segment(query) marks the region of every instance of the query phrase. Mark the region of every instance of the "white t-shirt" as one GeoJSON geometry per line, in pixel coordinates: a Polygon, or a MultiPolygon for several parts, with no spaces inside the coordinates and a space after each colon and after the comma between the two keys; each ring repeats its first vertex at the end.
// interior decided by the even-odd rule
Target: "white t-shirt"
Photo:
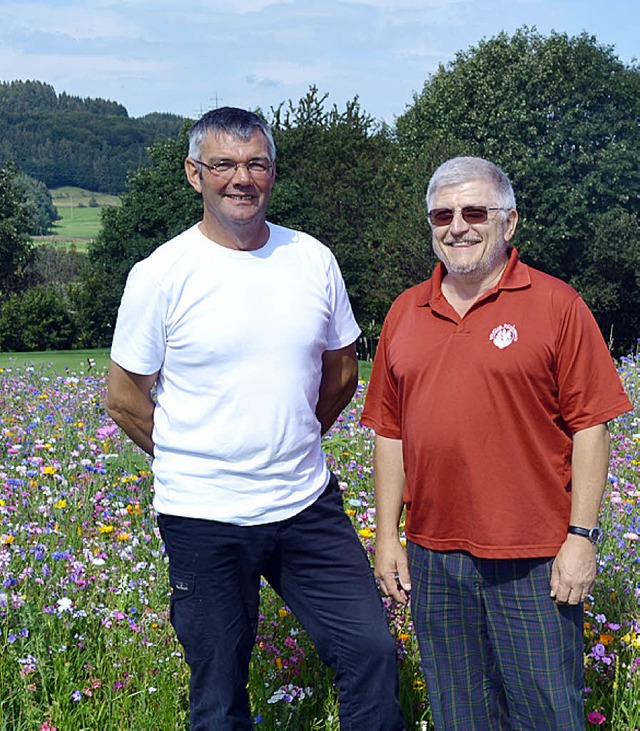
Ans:
{"type": "Polygon", "coordinates": [[[154,420],[154,507],[162,513],[248,525],[279,521],[295,515],[315,501],[328,482],[328,472],[321,449],[320,426],[315,414],[321,377],[322,353],[352,344],[359,334],[338,265],[329,249],[309,235],[270,224],[270,237],[264,248],[248,252],[226,248],[203,236],[197,224],[155,250],[148,258],[134,265],[129,275],[118,314],[111,353],[112,360],[133,374],[159,373],[154,420]]]}

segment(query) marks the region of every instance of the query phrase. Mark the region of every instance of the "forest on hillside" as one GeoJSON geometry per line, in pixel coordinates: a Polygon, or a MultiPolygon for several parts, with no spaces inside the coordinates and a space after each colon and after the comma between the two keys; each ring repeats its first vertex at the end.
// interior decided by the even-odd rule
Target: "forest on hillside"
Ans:
{"type": "MultiPolygon", "coordinates": [[[[330,246],[340,264],[357,319],[365,335],[375,338],[394,298],[404,289],[428,277],[435,263],[424,197],[429,178],[440,162],[457,155],[474,155],[492,160],[508,173],[516,194],[519,220],[515,243],[522,261],[572,284],[588,304],[615,356],[637,349],[640,319],[640,66],[623,64],[611,49],[585,33],[574,37],[552,32],[548,37],[525,27],[510,36],[504,33],[457,54],[453,61],[430,76],[392,128],[372,118],[355,98],[340,110],[312,84],[304,97],[262,112],[272,127],[277,148],[277,178],[267,213],[270,222],[306,231],[330,246]]],[[[78,279],[53,281],[41,259],[42,247],[30,247],[32,224],[21,167],[0,163],[0,351],[107,346],[111,341],[118,304],[129,268],[164,242],[201,218],[202,202],[184,178],[187,126],[181,122],[176,133],[161,135],[161,124],[154,127],[158,139],[145,150],[148,160],[130,164],[119,206],[103,209],[101,232],[91,245],[78,279]]],[[[113,132],[133,122],[120,105],[105,101],[75,100],[34,83],[21,89],[42,92],[42,114],[74,114],[104,122],[104,129],[113,132]]],[[[103,173],[94,129],[79,135],[87,145],[93,140],[93,166],[103,173]]],[[[46,158],[72,176],[72,163],[55,155],[46,158]]],[[[75,177],[71,183],[90,188],[75,177]]],[[[6,96],[12,85],[0,89],[6,96]]]]}
{"type": "Polygon", "coordinates": [[[152,113],[139,118],[131,118],[123,105],[112,101],[71,96],[63,92],[58,94],[51,85],[38,81],[0,81],[0,166],[12,161],[21,172],[43,183],[49,188],[73,185],[94,191],[117,194],[124,190],[128,173],[148,163],[147,149],[157,140],[177,135],[185,121],[181,116],[163,113],[152,113]]]}

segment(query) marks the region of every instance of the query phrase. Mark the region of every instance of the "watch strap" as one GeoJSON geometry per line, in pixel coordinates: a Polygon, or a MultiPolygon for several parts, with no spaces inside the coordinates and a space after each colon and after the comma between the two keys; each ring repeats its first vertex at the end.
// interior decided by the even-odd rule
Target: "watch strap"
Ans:
{"type": "Polygon", "coordinates": [[[600,540],[602,536],[602,532],[599,527],[587,528],[576,526],[570,525],[568,528],[568,533],[571,534],[581,536],[586,538],[595,544],[600,540]]]}

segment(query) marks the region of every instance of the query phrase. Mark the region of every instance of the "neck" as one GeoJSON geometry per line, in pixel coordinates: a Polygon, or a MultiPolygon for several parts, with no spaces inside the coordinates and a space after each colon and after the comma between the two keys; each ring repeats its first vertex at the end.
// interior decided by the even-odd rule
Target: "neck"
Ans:
{"type": "Polygon", "coordinates": [[[488,291],[492,289],[498,284],[508,261],[506,257],[499,267],[483,277],[474,276],[475,272],[463,273],[447,273],[443,278],[441,287],[443,295],[461,317],[488,291]]]}
{"type": "Polygon", "coordinates": [[[201,232],[212,241],[226,248],[242,251],[253,251],[262,248],[268,241],[270,234],[269,228],[264,220],[256,223],[250,223],[233,226],[221,227],[213,224],[205,218],[199,225],[201,232]]]}

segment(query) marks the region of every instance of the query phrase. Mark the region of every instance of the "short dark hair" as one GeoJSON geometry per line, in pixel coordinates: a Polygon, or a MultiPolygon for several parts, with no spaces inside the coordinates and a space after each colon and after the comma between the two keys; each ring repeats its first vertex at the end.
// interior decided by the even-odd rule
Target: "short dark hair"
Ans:
{"type": "Polygon", "coordinates": [[[276,155],[276,149],[270,126],[257,114],[243,109],[232,107],[223,107],[206,112],[197,122],[193,124],[188,133],[189,146],[188,155],[194,159],[200,159],[202,141],[208,133],[214,134],[221,133],[228,134],[244,141],[249,140],[256,130],[260,130],[267,139],[270,161],[274,162],[276,155]]]}

